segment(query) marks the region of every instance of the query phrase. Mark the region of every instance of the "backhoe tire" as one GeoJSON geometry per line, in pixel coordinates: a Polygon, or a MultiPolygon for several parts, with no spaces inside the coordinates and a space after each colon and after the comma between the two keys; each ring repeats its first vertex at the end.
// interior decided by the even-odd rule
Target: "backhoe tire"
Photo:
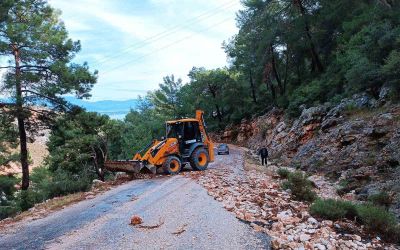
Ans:
{"type": "Polygon", "coordinates": [[[193,170],[199,171],[203,171],[207,169],[209,161],[209,156],[208,152],[205,148],[201,147],[199,147],[194,150],[190,158],[190,164],[193,170]]]}
{"type": "Polygon", "coordinates": [[[181,162],[179,158],[174,156],[169,156],[166,160],[162,165],[164,172],[167,174],[173,175],[178,174],[181,170],[182,166],[181,162]]]}

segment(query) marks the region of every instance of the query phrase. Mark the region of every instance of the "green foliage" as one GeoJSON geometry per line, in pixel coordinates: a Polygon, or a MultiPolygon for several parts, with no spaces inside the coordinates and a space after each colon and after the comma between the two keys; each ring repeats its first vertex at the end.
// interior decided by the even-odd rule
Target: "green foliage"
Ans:
{"type": "Polygon", "coordinates": [[[336,102],[362,90],[375,95],[385,83],[395,87],[399,87],[399,36],[400,32],[399,3],[383,4],[373,4],[369,1],[321,1],[317,4],[311,1],[276,1],[246,0],[242,1],[244,9],[239,12],[237,17],[239,32],[223,45],[230,62],[229,68],[206,69],[201,67],[193,67],[189,74],[190,81],[186,84],[174,79],[173,75],[165,77],[159,89],[150,93],[143,99],[146,103],[146,109],[133,111],[126,119],[125,136],[120,156],[131,157],[134,152],[148,143],[149,139],[163,135],[162,125],[165,120],[181,117],[192,117],[196,109],[204,109],[209,131],[223,130],[227,125],[240,122],[266,112],[273,106],[283,107],[291,118],[300,115],[302,105],[310,106],[326,102],[336,102]]]}
{"type": "Polygon", "coordinates": [[[377,234],[382,238],[389,242],[400,243],[400,227],[394,215],[383,208],[379,206],[375,206],[371,204],[355,204],[349,201],[329,199],[326,200],[318,199],[310,206],[310,213],[315,216],[325,219],[334,220],[339,220],[345,218],[352,220],[356,220],[364,226],[371,233],[377,234]]]}
{"type": "Polygon", "coordinates": [[[378,192],[380,193],[373,194],[368,197],[368,200],[373,204],[376,206],[381,206],[387,208],[391,205],[393,201],[391,196],[386,192],[378,192]]]}
{"type": "Polygon", "coordinates": [[[385,78],[388,85],[393,87],[394,91],[391,92],[391,98],[394,100],[399,100],[400,98],[400,51],[398,50],[393,50],[385,60],[385,64],[382,67],[382,76],[385,78]]]}
{"type": "MultiPolygon", "coordinates": [[[[388,83],[398,87],[399,71],[399,30],[400,19],[398,15],[400,4],[393,2],[386,5],[381,3],[373,4],[369,1],[330,1],[326,0],[320,1],[316,4],[312,1],[275,1],[247,0],[243,2],[244,8],[238,14],[239,33],[228,42],[224,43],[225,50],[232,62],[232,70],[236,70],[242,75],[252,75],[255,84],[247,84],[249,90],[253,85],[257,92],[266,91],[262,96],[264,102],[269,102],[287,109],[290,116],[295,117],[300,114],[299,106],[303,104],[309,106],[329,101],[336,101],[341,98],[366,90],[376,95],[378,90],[383,84],[388,83]]],[[[257,103],[248,103],[254,107],[257,103]]],[[[252,92],[247,91],[246,96],[252,92]]]]}
{"type": "MultiPolygon", "coordinates": [[[[80,97],[87,97],[91,88],[96,81],[97,72],[90,73],[86,64],[82,65],[70,62],[80,50],[81,46],[79,41],[73,41],[68,38],[68,33],[63,22],[59,18],[60,12],[55,10],[44,0],[24,0],[22,1],[10,1],[6,10],[8,14],[4,19],[0,20],[0,51],[3,56],[14,56],[16,49],[19,53],[21,68],[19,77],[24,83],[22,87],[25,92],[29,95],[23,101],[27,104],[31,104],[39,100],[43,100],[58,106],[64,101],[58,95],[69,93],[74,93],[80,97]],[[52,77],[47,77],[50,73],[52,77]]],[[[16,86],[15,75],[19,73],[12,67],[6,76],[4,87],[9,90],[15,90],[16,86]]]]}
{"type": "Polygon", "coordinates": [[[31,190],[22,190],[18,192],[16,198],[16,202],[17,206],[16,207],[22,211],[25,211],[33,207],[38,201],[37,193],[31,190]]]}
{"type": "Polygon", "coordinates": [[[16,190],[15,185],[17,185],[17,184],[19,180],[15,177],[11,175],[8,176],[0,175],[0,195],[7,197],[5,198],[12,196],[16,190]]]}
{"type": "Polygon", "coordinates": [[[308,180],[306,175],[301,172],[293,172],[295,173],[290,173],[288,177],[288,180],[283,183],[282,186],[283,189],[290,189],[293,197],[298,200],[306,201],[311,202],[316,199],[316,195],[315,193],[312,189],[312,182],[308,180]]]}
{"type": "Polygon", "coordinates": [[[54,172],[50,171],[47,167],[39,167],[32,170],[31,179],[32,184],[30,190],[19,190],[18,192],[14,186],[20,181],[16,178],[11,176],[0,176],[0,220],[8,217],[13,216],[22,211],[28,210],[36,204],[55,197],[83,191],[88,191],[91,187],[93,176],[89,173],[82,172],[78,175],[60,169],[54,172]]]}
{"type": "Polygon", "coordinates": [[[15,184],[16,186],[19,181],[17,177],[12,176],[0,176],[0,220],[14,215],[18,212],[18,208],[15,203],[14,199],[15,199],[14,195],[16,191],[15,184]]]}
{"type": "Polygon", "coordinates": [[[107,116],[96,113],[83,111],[78,109],[74,113],[62,115],[56,122],[52,129],[49,139],[48,145],[49,155],[47,161],[50,171],[54,172],[61,171],[79,175],[83,173],[90,173],[97,174],[98,178],[103,180],[104,176],[104,163],[107,154],[108,144],[114,141],[118,141],[121,135],[119,123],[109,119],[107,116]]]}
{"type": "Polygon", "coordinates": [[[184,90],[183,97],[187,102],[192,103],[190,114],[186,114],[192,116],[195,109],[201,109],[205,111],[206,118],[208,118],[209,124],[209,128],[212,130],[217,130],[225,127],[230,119],[230,115],[234,116],[235,110],[240,109],[243,102],[242,98],[237,98],[241,95],[235,87],[237,86],[234,75],[226,69],[221,69],[207,70],[203,68],[193,68],[189,73],[190,81],[188,85],[184,90]]]}
{"type": "Polygon", "coordinates": [[[280,177],[285,179],[289,177],[290,171],[284,168],[279,168],[277,171],[277,173],[280,177]]]}
{"type": "Polygon", "coordinates": [[[135,153],[141,150],[155,139],[159,139],[163,136],[165,136],[165,121],[173,118],[164,114],[159,113],[162,109],[155,109],[150,100],[148,96],[140,99],[138,110],[131,110],[126,116],[124,120],[120,125],[119,133],[119,137],[109,143],[109,159],[131,159],[135,153]]]}
{"type": "MultiPolygon", "coordinates": [[[[7,0],[1,2],[0,15],[0,61],[4,62],[5,73],[0,82],[1,93],[8,93],[11,104],[1,105],[6,107],[6,112],[12,117],[13,121],[17,120],[19,128],[19,143],[24,146],[20,149],[20,156],[21,165],[24,170],[22,178],[22,189],[27,189],[29,185],[29,168],[28,153],[25,149],[28,139],[33,139],[40,128],[48,127],[59,112],[69,110],[70,106],[63,97],[67,94],[74,94],[79,98],[85,98],[90,97],[89,92],[97,80],[97,71],[91,72],[87,64],[78,64],[72,61],[75,56],[81,49],[80,42],[69,39],[64,23],[59,17],[61,13],[51,7],[46,0],[29,0],[13,1],[7,0]],[[47,108],[37,108],[43,105],[47,108]],[[27,134],[32,137],[27,139],[27,134]]],[[[0,162],[10,162],[10,160],[1,153],[0,162]]],[[[0,131],[0,146],[4,142],[0,131]]]]}
{"type": "Polygon", "coordinates": [[[260,131],[262,138],[266,138],[267,134],[268,134],[268,130],[272,129],[271,128],[271,126],[270,125],[266,123],[262,123],[260,126],[260,131]]]}
{"type": "Polygon", "coordinates": [[[317,216],[325,219],[332,220],[337,220],[345,218],[352,220],[357,216],[357,212],[356,207],[352,202],[346,201],[330,199],[326,200],[318,199],[310,206],[310,212],[313,216],[317,216]]]}
{"type": "Polygon", "coordinates": [[[91,186],[93,175],[89,173],[82,171],[78,174],[72,174],[67,171],[59,169],[54,172],[45,167],[40,167],[34,169],[32,173],[32,189],[35,194],[36,202],[41,202],[48,199],[59,196],[78,192],[83,191],[87,191],[91,186]]]}
{"type": "Polygon", "coordinates": [[[10,216],[14,216],[19,210],[18,206],[16,205],[15,198],[15,192],[17,191],[15,187],[19,181],[16,177],[9,175],[11,176],[0,176],[0,220],[1,220],[10,216]]]}
{"type": "Polygon", "coordinates": [[[361,205],[357,207],[358,216],[362,224],[364,224],[367,230],[371,232],[375,232],[383,238],[388,241],[400,243],[400,228],[395,216],[391,213],[387,211],[383,208],[374,206],[369,204],[365,205],[361,205]]]}
{"type": "Polygon", "coordinates": [[[0,169],[3,168],[9,167],[9,163],[13,162],[18,160],[18,154],[11,152],[16,149],[18,145],[16,139],[18,135],[16,125],[12,122],[14,121],[12,115],[6,110],[0,109],[0,169]]]}
{"type": "Polygon", "coordinates": [[[1,205],[0,208],[0,220],[10,217],[14,216],[20,211],[17,206],[13,205],[1,205]]]}
{"type": "Polygon", "coordinates": [[[181,78],[175,81],[174,75],[170,75],[172,76],[167,76],[163,78],[163,83],[159,84],[159,89],[153,92],[149,92],[149,97],[153,105],[154,105],[155,111],[161,114],[166,117],[171,117],[176,118],[182,115],[181,110],[180,109],[182,105],[181,98],[179,98],[179,93],[182,86],[182,82],[181,78]]]}

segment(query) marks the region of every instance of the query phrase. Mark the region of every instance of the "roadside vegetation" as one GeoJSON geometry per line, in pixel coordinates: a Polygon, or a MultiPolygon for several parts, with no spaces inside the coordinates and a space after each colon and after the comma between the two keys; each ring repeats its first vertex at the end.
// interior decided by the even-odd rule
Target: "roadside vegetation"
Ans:
{"type": "Polygon", "coordinates": [[[335,221],[336,220],[347,219],[358,222],[359,224],[364,225],[368,232],[375,234],[390,242],[396,243],[400,243],[400,227],[395,216],[384,208],[379,206],[376,206],[370,203],[364,203],[358,204],[348,201],[337,200],[329,199],[325,200],[321,199],[317,199],[310,207],[310,213],[313,215],[321,218],[335,221]]]}
{"type": "MultiPolygon", "coordinates": [[[[299,171],[294,172],[286,174],[287,173],[284,173],[284,177],[286,175],[287,180],[282,183],[282,188],[286,190],[290,190],[292,195],[294,199],[304,201],[310,202],[314,201],[316,197],[316,193],[312,190],[313,186],[311,181],[307,179],[307,175],[299,171]]],[[[282,175],[282,170],[281,173],[282,175]]]]}
{"type": "Polygon", "coordinates": [[[284,168],[279,168],[277,171],[277,173],[280,177],[281,178],[285,179],[288,178],[288,177],[290,173],[290,171],[288,169],[284,168]]]}
{"type": "Polygon", "coordinates": [[[346,219],[353,221],[365,226],[366,230],[373,235],[377,235],[388,242],[396,243],[400,243],[400,226],[394,214],[388,211],[387,208],[391,203],[391,198],[387,193],[382,192],[369,196],[368,202],[360,203],[355,203],[351,201],[330,199],[320,199],[313,190],[312,182],[308,180],[306,175],[301,172],[291,172],[284,168],[279,168],[276,173],[284,180],[280,187],[285,190],[290,190],[293,199],[312,203],[310,207],[310,214],[318,218],[335,221],[346,219]]]}

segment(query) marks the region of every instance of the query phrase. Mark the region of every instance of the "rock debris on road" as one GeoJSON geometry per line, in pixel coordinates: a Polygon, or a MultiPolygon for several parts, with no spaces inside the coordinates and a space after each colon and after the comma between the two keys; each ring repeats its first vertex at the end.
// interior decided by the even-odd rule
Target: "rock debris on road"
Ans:
{"type": "MultiPolygon", "coordinates": [[[[269,237],[264,233],[254,231],[249,225],[238,220],[234,215],[223,208],[223,204],[216,201],[208,195],[206,190],[192,179],[181,176],[165,177],[148,180],[136,180],[115,188],[92,199],[80,202],[48,216],[34,221],[22,221],[3,231],[0,236],[0,249],[7,249],[170,249],[269,249],[269,237]],[[132,215],[139,215],[143,220],[142,224],[150,227],[137,227],[130,224],[132,215]],[[155,227],[151,225],[160,225],[155,227]]],[[[235,169],[235,161],[240,155],[233,154],[230,162],[220,162],[229,159],[224,157],[217,157],[216,162],[210,165],[211,169],[222,164],[230,164],[235,169]]]]}

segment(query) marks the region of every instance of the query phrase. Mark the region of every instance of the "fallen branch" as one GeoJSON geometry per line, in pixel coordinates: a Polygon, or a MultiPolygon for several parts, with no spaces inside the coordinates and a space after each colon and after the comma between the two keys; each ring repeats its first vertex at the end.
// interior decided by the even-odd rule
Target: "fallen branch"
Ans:
{"type": "Polygon", "coordinates": [[[179,235],[186,231],[187,224],[184,224],[178,228],[177,231],[176,231],[171,234],[179,235]]]}
{"type": "Polygon", "coordinates": [[[164,224],[164,220],[162,220],[160,219],[158,224],[154,225],[136,225],[136,227],[146,229],[154,229],[159,227],[163,225],[164,224]]]}

